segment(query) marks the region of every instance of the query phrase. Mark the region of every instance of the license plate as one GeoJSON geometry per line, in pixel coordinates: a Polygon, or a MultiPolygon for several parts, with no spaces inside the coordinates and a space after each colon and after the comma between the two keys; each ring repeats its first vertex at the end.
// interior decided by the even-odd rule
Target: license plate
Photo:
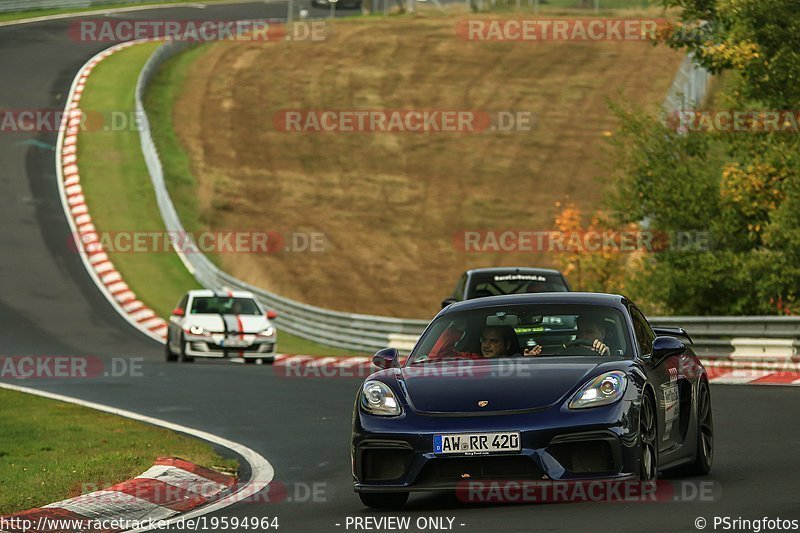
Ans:
{"type": "Polygon", "coordinates": [[[434,435],[434,454],[484,454],[500,452],[521,451],[520,436],[519,432],[501,433],[461,434],[450,434],[434,435]]]}
{"type": "Polygon", "coordinates": [[[221,345],[224,347],[234,348],[241,347],[245,347],[250,346],[248,342],[242,339],[234,338],[224,339],[221,345]]]}

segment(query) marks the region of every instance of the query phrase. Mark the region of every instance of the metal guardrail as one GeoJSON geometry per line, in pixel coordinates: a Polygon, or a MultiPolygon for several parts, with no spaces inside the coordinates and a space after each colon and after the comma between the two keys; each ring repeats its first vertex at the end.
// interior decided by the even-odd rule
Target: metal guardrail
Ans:
{"type": "Polygon", "coordinates": [[[666,114],[687,109],[693,109],[703,102],[708,90],[711,74],[705,69],[695,64],[692,54],[685,56],[662,104],[662,108],[666,114]]]}
{"type": "Polygon", "coordinates": [[[693,346],[697,353],[706,357],[721,358],[731,357],[745,359],[788,359],[800,355],[800,316],[718,316],[708,317],[686,316],[674,317],[651,317],[650,321],[653,326],[673,327],[684,327],[694,341],[693,346]]]}
{"type": "MultiPolygon", "coordinates": [[[[198,251],[176,250],[182,261],[202,286],[213,289],[233,288],[252,291],[264,305],[279,312],[278,327],[297,336],[332,346],[361,351],[373,351],[390,345],[406,352],[410,351],[417,338],[427,325],[427,320],[401,319],[339,312],[297,302],[253,286],[235,278],[217,268],[206,256],[198,251]]],[[[694,339],[696,351],[703,355],[728,356],[735,348],[735,338],[747,337],[788,339],[787,347],[796,355],[800,336],[800,317],[753,316],[749,317],[659,317],[650,319],[655,326],[683,326],[694,339]]],[[[186,234],[167,190],[159,157],[153,141],[143,103],[143,97],[149,82],[162,63],[177,53],[194,45],[190,43],[170,41],[159,47],[146,64],[139,78],[136,90],[136,113],[140,121],[141,144],[147,166],[155,189],[158,205],[167,230],[179,234],[186,234]]],[[[687,81],[673,83],[673,89],[687,83],[690,88],[702,87],[692,77],[704,78],[701,73],[685,76],[685,72],[678,76],[687,81]]],[[[690,92],[676,89],[675,95],[690,92]]],[[[701,98],[701,92],[694,92],[694,98],[701,98]]]]}
{"type": "Polygon", "coordinates": [[[51,9],[79,9],[95,7],[100,7],[111,4],[129,4],[134,5],[143,3],[145,0],[0,0],[0,13],[28,11],[51,9]]]}

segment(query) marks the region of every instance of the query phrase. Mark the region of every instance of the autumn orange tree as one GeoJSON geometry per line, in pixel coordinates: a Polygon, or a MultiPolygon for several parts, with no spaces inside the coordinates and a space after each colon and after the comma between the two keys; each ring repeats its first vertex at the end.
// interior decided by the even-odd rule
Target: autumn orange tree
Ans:
{"type": "MultiPolygon", "coordinates": [[[[708,233],[707,246],[688,249],[676,246],[646,257],[630,286],[634,298],[664,305],[667,312],[679,314],[797,314],[800,310],[800,133],[795,127],[779,131],[762,128],[740,133],[705,131],[678,132],[655,116],[648,116],[639,110],[613,106],[621,122],[621,132],[613,139],[618,153],[612,207],[617,222],[640,222],[655,230],[669,234],[684,232],[708,233]]],[[[661,30],[661,43],[693,52],[697,61],[713,72],[725,74],[729,87],[715,100],[729,110],[763,112],[783,111],[796,114],[800,108],[800,11],[796,0],[664,0],[665,6],[682,8],[682,20],[661,30]]]]}
{"type": "Polygon", "coordinates": [[[585,214],[573,204],[557,202],[556,206],[559,210],[554,221],[556,230],[564,237],[566,242],[563,251],[559,251],[554,257],[559,268],[568,278],[573,289],[581,291],[598,292],[625,293],[629,290],[633,272],[640,268],[642,259],[648,250],[639,248],[626,249],[620,245],[620,234],[635,235],[640,231],[638,224],[630,223],[616,228],[603,211],[585,214]],[[605,235],[610,235],[611,245],[601,243],[605,235]],[[579,237],[580,242],[576,244],[570,242],[570,235],[579,237]]]}

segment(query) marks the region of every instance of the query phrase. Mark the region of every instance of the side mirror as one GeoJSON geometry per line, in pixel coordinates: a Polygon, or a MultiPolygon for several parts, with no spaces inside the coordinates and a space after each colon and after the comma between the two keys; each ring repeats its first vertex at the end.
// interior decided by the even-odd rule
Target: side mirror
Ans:
{"type": "Polygon", "coordinates": [[[458,301],[457,299],[452,297],[448,297],[448,298],[443,299],[441,303],[442,308],[444,308],[458,301]]]}
{"type": "Polygon", "coordinates": [[[399,351],[395,348],[385,348],[375,353],[372,360],[374,365],[382,369],[394,368],[399,367],[399,351]]]}
{"type": "Polygon", "coordinates": [[[182,308],[176,308],[172,311],[171,315],[174,316],[182,317],[185,316],[185,310],[182,308]]]}
{"type": "Polygon", "coordinates": [[[277,312],[273,310],[269,310],[266,314],[266,318],[270,320],[275,320],[273,319],[277,318],[278,314],[277,312]]]}
{"type": "Polygon", "coordinates": [[[658,365],[666,358],[679,355],[685,352],[686,348],[685,343],[675,337],[667,336],[659,336],[654,340],[651,360],[654,365],[658,365]]]}

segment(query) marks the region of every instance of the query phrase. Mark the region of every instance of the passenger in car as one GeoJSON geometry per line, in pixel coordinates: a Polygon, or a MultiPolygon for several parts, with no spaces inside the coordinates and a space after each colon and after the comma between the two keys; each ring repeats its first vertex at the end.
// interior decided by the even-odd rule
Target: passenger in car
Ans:
{"type": "Polygon", "coordinates": [[[454,326],[450,326],[439,338],[429,353],[429,359],[457,358],[478,359],[508,357],[516,355],[520,353],[516,332],[509,326],[487,326],[482,332],[480,339],[480,353],[455,350],[455,345],[462,337],[464,332],[454,326]]]}

